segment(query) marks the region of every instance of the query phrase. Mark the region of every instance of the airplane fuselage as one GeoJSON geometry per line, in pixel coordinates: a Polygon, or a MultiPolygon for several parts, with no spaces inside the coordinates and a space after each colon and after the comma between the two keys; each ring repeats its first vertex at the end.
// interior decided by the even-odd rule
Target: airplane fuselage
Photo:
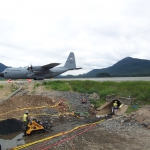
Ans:
{"type": "Polygon", "coordinates": [[[37,79],[52,78],[57,76],[69,70],[67,69],[69,68],[60,67],[49,69],[48,71],[35,71],[31,72],[32,71],[27,70],[27,66],[26,68],[8,68],[3,71],[4,75],[4,78],[9,79],[37,79]],[[38,72],[39,72],[39,76],[38,73],[38,72]]]}

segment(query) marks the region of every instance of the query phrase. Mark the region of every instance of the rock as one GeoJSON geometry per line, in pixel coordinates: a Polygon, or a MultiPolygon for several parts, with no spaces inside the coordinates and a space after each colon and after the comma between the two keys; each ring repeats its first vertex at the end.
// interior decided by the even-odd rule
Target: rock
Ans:
{"type": "Polygon", "coordinates": [[[87,102],[86,98],[83,97],[81,102],[83,103],[87,103],[87,102]]]}
{"type": "Polygon", "coordinates": [[[125,123],[124,122],[124,120],[121,120],[121,124],[125,123]]]}
{"type": "Polygon", "coordinates": [[[102,110],[101,109],[100,107],[95,109],[98,111],[102,110]]]}
{"type": "Polygon", "coordinates": [[[150,125],[149,124],[147,128],[150,129],[150,125]]]}
{"type": "Polygon", "coordinates": [[[52,101],[53,105],[55,102],[55,100],[53,98],[52,101]]]}
{"type": "Polygon", "coordinates": [[[89,99],[100,100],[100,96],[96,93],[94,93],[90,95],[89,98],[89,99]]]}
{"type": "Polygon", "coordinates": [[[92,108],[94,108],[94,105],[92,104],[89,106],[92,108]]]}

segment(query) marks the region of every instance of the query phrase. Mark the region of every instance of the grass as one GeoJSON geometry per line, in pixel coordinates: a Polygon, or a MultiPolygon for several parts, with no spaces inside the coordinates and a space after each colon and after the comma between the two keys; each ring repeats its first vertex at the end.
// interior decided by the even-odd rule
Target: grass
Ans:
{"type": "Polygon", "coordinates": [[[103,100],[97,100],[91,99],[89,100],[91,104],[93,104],[95,108],[97,108],[102,105],[107,101],[103,100]]]}
{"type": "Polygon", "coordinates": [[[55,90],[63,91],[67,91],[71,90],[70,86],[67,82],[61,81],[51,81],[45,82],[45,81],[41,84],[44,85],[46,89],[55,90]]]}
{"type": "MultiPolygon", "coordinates": [[[[71,90],[75,92],[92,94],[94,92],[99,94],[100,98],[100,100],[99,101],[91,100],[89,101],[92,103],[97,107],[101,106],[105,101],[106,97],[106,95],[117,95],[123,97],[129,97],[134,98],[134,100],[133,104],[138,104],[136,105],[142,106],[140,105],[150,104],[150,81],[131,81],[117,82],[107,81],[103,82],[89,81],[90,80],[82,81],[77,80],[75,81],[49,81],[47,82],[45,81],[41,84],[44,85],[46,89],[62,91],[69,91],[71,90]]],[[[132,111],[136,110],[135,109],[129,108],[128,112],[132,111]]]]}
{"type": "Polygon", "coordinates": [[[139,107],[135,108],[132,106],[134,105],[130,105],[127,110],[126,113],[130,114],[131,113],[137,110],[138,108],[139,107]]]}
{"type": "Polygon", "coordinates": [[[18,88],[18,87],[13,84],[11,86],[11,92],[13,92],[19,89],[18,88]]]}
{"type": "Polygon", "coordinates": [[[0,85],[0,89],[3,89],[4,86],[2,85],[0,85]]]}
{"type": "Polygon", "coordinates": [[[40,84],[39,83],[35,83],[34,88],[35,90],[35,88],[40,86],[40,84]]]}

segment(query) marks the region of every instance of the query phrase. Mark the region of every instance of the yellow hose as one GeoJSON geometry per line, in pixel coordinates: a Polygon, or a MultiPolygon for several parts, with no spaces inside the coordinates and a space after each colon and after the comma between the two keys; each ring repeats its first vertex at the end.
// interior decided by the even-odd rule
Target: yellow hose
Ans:
{"type": "Polygon", "coordinates": [[[60,102],[52,106],[47,106],[33,107],[25,108],[14,110],[4,113],[0,114],[0,116],[3,115],[14,112],[23,110],[34,109],[47,108],[53,108],[59,105],[60,103],[60,102]]]}

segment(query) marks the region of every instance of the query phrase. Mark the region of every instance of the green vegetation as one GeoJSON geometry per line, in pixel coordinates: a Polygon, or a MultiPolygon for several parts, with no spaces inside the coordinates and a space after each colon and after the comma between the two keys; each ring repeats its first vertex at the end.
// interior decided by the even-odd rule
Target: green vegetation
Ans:
{"type": "Polygon", "coordinates": [[[18,86],[17,88],[13,83],[11,86],[11,92],[13,92],[17,90],[18,90],[18,86]]]}
{"type": "Polygon", "coordinates": [[[40,86],[40,84],[39,83],[35,83],[34,88],[35,90],[35,88],[40,86]]]}
{"type": "Polygon", "coordinates": [[[96,77],[110,77],[110,74],[108,73],[98,73],[97,72],[96,77]]]}
{"type": "Polygon", "coordinates": [[[130,105],[127,110],[126,113],[130,114],[131,113],[137,110],[139,108],[137,107],[134,108],[133,105],[130,105]]]}
{"type": "MultiPolygon", "coordinates": [[[[135,81],[131,82],[127,81],[121,82],[112,82],[110,81],[100,82],[85,80],[87,81],[80,81],[76,80],[78,81],[53,81],[43,82],[42,85],[44,85],[46,89],[62,91],[70,91],[70,90],[81,93],[86,93],[90,94],[94,93],[94,92],[99,94],[100,98],[100,101],[91,100],[89,101],[95,105],[95,107],[98,107],[105,103],[106,95],[117,95],[123,97],[129,97],[134,98],[133,106],[135,104],[139,106],[147,104],[150,104],[150,82],[148,81],[135,81]]],[[[128,112],[135,110],[135,108],[129,107],[128,112]]]]}
{"type": "Polygon", "coordinates": [[[97,101],[99,100],[90,99],[90,103],[94,105],[95,108],[97,108],[102,105],[106,102],[104,99],[97,101]]]}
{"type": "Polygon", "coordinates": [[[0,85],[0,89],[3,89],[4,86],[2,85],[0,85]]]}
{"type": "Polygon", "coordinates": [[[45,81],[41,84],[44,85],[46,89],[55,90],[63,91],[67,91],[71,90],[70,85],[69,86],[68,82],[60,81],[51,81],[45,82],[45,81]]]}
{"type": "Polygon", "coordinates": [[[35,93],[35,90],[34,90],[30,93],[33,94],[35,93]]]}

